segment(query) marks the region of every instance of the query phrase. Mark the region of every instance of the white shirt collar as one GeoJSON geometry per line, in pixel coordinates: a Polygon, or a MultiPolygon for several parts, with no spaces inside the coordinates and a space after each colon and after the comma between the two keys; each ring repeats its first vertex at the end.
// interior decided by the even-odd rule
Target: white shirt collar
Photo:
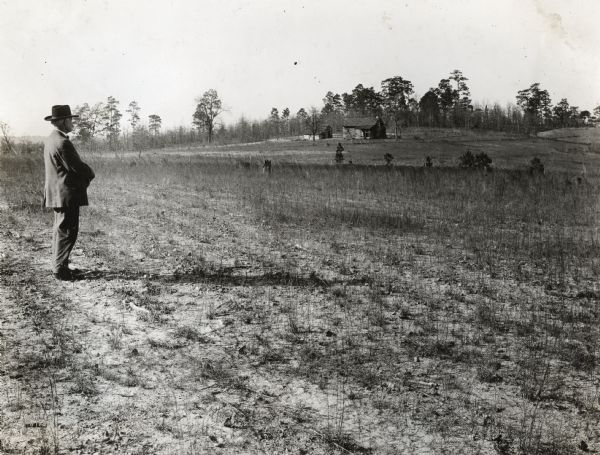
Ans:
{"type": "Polygon", "coordinates": [[[69,139],[68,133],[66,133],[57,128],[56,129],[59,133],[59,134],[68,139],[69,139]]]}

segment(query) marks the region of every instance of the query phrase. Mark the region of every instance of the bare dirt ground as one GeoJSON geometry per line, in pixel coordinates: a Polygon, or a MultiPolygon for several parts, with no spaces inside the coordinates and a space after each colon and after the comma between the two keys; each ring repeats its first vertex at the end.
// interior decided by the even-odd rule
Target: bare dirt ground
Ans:
{"type": "Polygon", "coordinates": [[[49,273],[51,214],[36,207],[41,162],[3,162],[0,224],[0,453],[129,453],[133,454],[260,453],[334,454],[577,453],[600,450],[600,411],[598,369],[598,206],[589,207],[598,185],[576,186],[561,177],[516,190],[506,186],[511,175],[469,176],[449,189],[447,175],[379,174],[311,168],[276,168],[272,177],[239,165],[240,158],[224,164],[158,155],[156,160],[90,158],[99,176],[90,190],[91,207],[83,209],[80,239],[71,261],[86,272],[81,280],[69,283],[55,282],[49,273]],[[488,196],[499,203],[488,214],[489,200],[470,199],[456,207],[456,193],[488,196]],[[362,204],[376,197],[388,212],[373,211],[362,204]],[[392,194],[370,187],[390,178],[392,194]],[[520,204],[528,197],[536,198],[535,210],[520,204]],[[333,190],[329,182],[346,180],[349,184],[333,190]],[[379,216],[388,229],[375,228],[379,216]]]}
{"type": "MultiPolygon", "coordinates": [[[[380,449],[383,453],[404,450],[414,453],[432,453],[432,443],[443,438],[404,415],[385,416],[372,405],[370,395],[349,398],[343,379],[331,391],[326,377],[322,388],[305,379],[300,359],[289,358],[270,346],[272,335],[263,332],[258,320],[266,313],[280,312],[293,301],[294,311],[314,311],[311,337],[322,339],[321,343],[335,343],[335,334],[321,324],[322,301],[327,298],[318,279],[304,278],[265,265],[271,255],[285,255],[301,269],[310,269],[314,245],[282,244],[270,232],[258,230],[224,209],[196,213],[198,243],[188,238],[174,240],[160,228],[184,220],[166,220],[157,206],[153,223],[132,218],[115,207],[107,209],[108,227],[91,220],[93,213],[84,214],[80,248],[75,250],[72,264],[90,271],[85,279],[71,283],[56,283],[49,274],[49,216],[43,216],[31,227],[7,222],[8,212],[2,211],[2,301],[0,318],[3,349],[1,387],[5,392],[2,415],[2,446],[6,453],[34,453],[44,447],[78,453],[252,453],[331,453],[380,449]],[[199,254],[216,270],[213,276],[194,269],[194,260],[180,262],[180,258],[197,258],[199,254]],[[340,425],[354,437],[337,441],[333,430],[340,425]]],[[[407,405],[418,408],[437,393],[424,365],[414,364],[413,373],[415,392],[407,405]]],[[[270,330],[293,333],[285,320],[270,330]]],[[[353,280],[332,277],[330,281],[342,283],[353,280]]]]}

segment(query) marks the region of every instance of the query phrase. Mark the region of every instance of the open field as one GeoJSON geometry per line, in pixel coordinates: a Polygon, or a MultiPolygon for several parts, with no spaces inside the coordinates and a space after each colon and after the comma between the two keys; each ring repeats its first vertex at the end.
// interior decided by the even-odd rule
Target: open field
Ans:
{"type": "MultiPolygon", "coordinates": [[[[566,141],[559,137],[561,129],[541,134],[552,134],[558,138],[531,138],[504,133],[418,128],[403,129],[401,140],[344,142],[345,164],[380,165],[384,163],[383,155],[390,152],[396,165],[423,166],[426,156],[430,156],[435,166],[455,167],[459,156],[469,150],[474,154],[485,152],[492,158],[494,167],[506,169],[526,169],[532,158],[536,156],[541,159],[548,171],[569,173],[573,175],[591,174],[597,176],[600,172],[600,137],[593,136],[594,128],[571,129],[567,136],[571,139],[566,141]]],[[[167,149],[169,154],[193,155],[201,152],[204,156],[227,157],[238,159],[251,159],[260,165],[262,159],[271,159],[280,162],[294,162],[302,164],[333,164],[336,146],[340,139],[334,139],[310,141],[286,140],[214,147],[188,147],[167,149]]],[[[154,153],[164,154],[165,150],[154,153]]],[[[129,156],[138,156],[131,152],[129,156]]]]}
{"type": "Polygon", "coordinates": [[[587,128],[565,128],[552,130],[539,133],[539,137],[560,141],[591,145],[596,145],[600,144],[600,128],[596,127],[589,127],[587,128]]]}
{"type": "Polygon", "coordinates": [[[429,137],[422,131],[411,131],[399,141],[346,144],[346,165],[331,165],[337,141],[311,143],[289,142],[150,152],[142,156],[84,156],[98,174],[89,191],[91,206],[82,210],[82,225],[72,264],[88,271],[84,280],[57,284],[49,274],[51,213],[39,209],[44,166],[41,157],[2,157],[0,163],[0,453],[67,453],[196,454],[200,453],[381,454],[566,454],[600,450],[600,306],[600,155],[589,145],[562,144],[548,140],[446,132],[429,137]],[[489,153],[495,169],[491,174],[452,168],[465,150],[489,153]],[[539,156],[548,172],[534,177],[524,171],[533,156],[539,156]],[[273,159],[272,175],[259,171],[262,159],[273,159]],[[392,153],[395,167],[383,167],[383,154],[392,153]],[[434,168],[421,167],[427,154],[434,159],[434,168]]]}

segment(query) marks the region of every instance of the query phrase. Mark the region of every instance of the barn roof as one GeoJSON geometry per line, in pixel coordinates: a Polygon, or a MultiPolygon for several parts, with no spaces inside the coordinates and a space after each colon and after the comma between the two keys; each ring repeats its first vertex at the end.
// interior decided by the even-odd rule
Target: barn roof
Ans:
{"type": "Polygon", "coordinates": [[[374,117],[363,117],[359,118],[348,118],[344,120],[343,127],[356,128],[365,128],[369,129],[377,124],[378,119],[374,117]]]}

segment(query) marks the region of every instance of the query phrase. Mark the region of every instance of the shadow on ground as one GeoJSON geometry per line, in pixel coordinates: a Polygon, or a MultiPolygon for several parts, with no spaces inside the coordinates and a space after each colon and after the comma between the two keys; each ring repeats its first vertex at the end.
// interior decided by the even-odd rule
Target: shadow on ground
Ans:
{"type": "Polygon", "coordinates": [[[151,273],[142,270],[134,271],[124,269],[118,270],[82,270],[76,277],[76,281],[99,280],[146,280],[167,283],[196,283],[215,284],[233,286],[261,286],[276,285],[306,287],[326,287],[337,284],[352,285],[362,285],[369,284],[373,281],[368,277],[354,278],[343,280],[326,280],[313,273],[307,276],[288,272],[271,272],[260,274],[242,274],[234,268],[225,268],[214,270],[195,270],[191,272],[167,274],[151,273]]]}

